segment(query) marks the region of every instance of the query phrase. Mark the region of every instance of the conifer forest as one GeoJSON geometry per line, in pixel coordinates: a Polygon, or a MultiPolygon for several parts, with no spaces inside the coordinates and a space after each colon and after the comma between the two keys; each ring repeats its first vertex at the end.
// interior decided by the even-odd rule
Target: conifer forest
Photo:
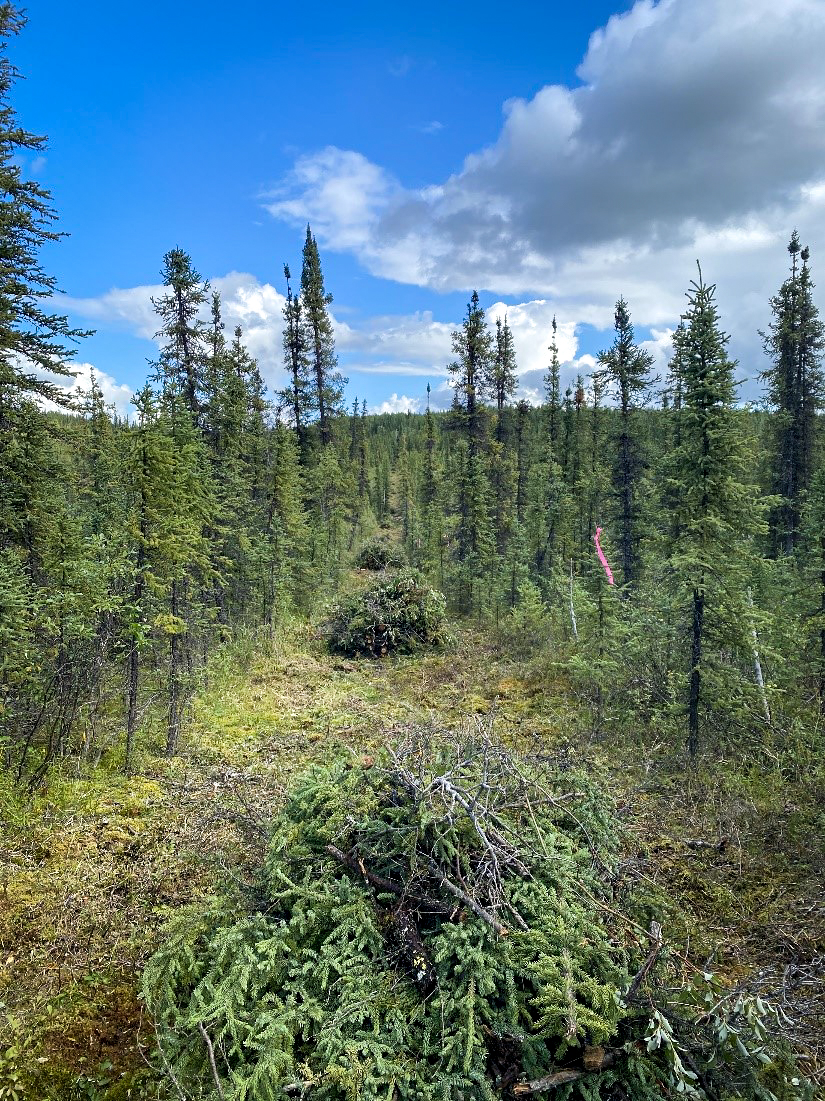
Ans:
{"type": "MultiPolygon", "coordinates": [[[[122,1101],[127,1098],[227,1101],[475,1101],[524,1098],[804,1101],[825,1089],[825,767],[825,327],[818,310],[817,253],[788,225],[786,277],[764,304],[760,363],[732,362],[711,269],[680,272],[685,301],[665,376],[634,335],[633,303],[616,294],[614,334],[589,375],[563,386],[555,321],[549,333],[542,404],[517,399],[519,349],[506,319],[491,327],[474,291],[452,332],[452,409],[376,415],[339,370],[324,261],[310,225],[283,269],[283,390],[267,389],[241,329],[224,326],[221,300],[182,246],[157,257],[164,291],[153,299],[159,351],[125,419],[108,406],[97,383],[71,404],[60,387],[87,335],[69,325],[40,252],[61,233],[50,192],[24,175],[18,154],[45,147],[16,115],[14,68],[3,54],[0,76],[0,1101],[122,1101]],[[744,369],[762,380],[759,402],[742,403],[737,385],[744,369]]],[[[4,41],[22,29],[22,16],[5,4],[0,17],[4,41]]]]}

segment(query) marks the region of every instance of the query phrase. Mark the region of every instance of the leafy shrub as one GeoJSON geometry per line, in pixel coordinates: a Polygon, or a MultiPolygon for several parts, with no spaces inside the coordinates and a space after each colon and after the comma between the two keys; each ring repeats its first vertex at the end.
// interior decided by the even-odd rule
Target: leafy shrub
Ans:
{"type": "Polygon", "coordinates": [[[404,564],[404,556],[400,549],[377,537],[365,543],[359,551],[355,563],[358,568],[369,570],[398,569],[404,564]]]}
{"type": "Polygon", "coordinates": [[[606,801],[583,776],[557,769],[546,757],[527,759],[508,754],[479,729],[458,735],[420,730],[376,763],[351,757],[306,772],[275,824],[256,904],[241,914],[225,907],[179,918],[170,940],[146,968],[144,991],[163,1053],[159,1060],[180,1087],[229,1101],[274,1101],[307,1094],[315,1101],[489,1101],[560,1088],[553,1096],[651,1101],[678,1094],[694,1098],[801,1098],[803,1089],[769,1053],[764,1004],[678,981],[682,967],[667,975],[672,985],[638,999],[658,961],[636,937],[640,915],[617,887],[617,828],[606,801]],[[778,1093],[763,1086],[762,1067],[770,1067],[778,1093]]]}
{"type": "Polygon", "coordinates": [[[429,586],[416,571],[408,568],[396,573],[385,575],[363,592],[344,598],[334,609],[327,625],[327,633],[331,649],[350,655],[364,654],[380,657],[390,651],[409,652],[424,648],[441,646],[449,640],[446,624],[446,602],[443,595],[429,586]]]}

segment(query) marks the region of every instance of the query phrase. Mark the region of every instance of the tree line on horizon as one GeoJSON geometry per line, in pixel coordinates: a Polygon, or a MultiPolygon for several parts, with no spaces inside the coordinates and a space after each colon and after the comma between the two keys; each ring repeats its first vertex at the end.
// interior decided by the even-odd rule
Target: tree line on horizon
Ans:
{"type": "MultiPolygon", "coordinates": [[[[636,343],[628,302],[617,300],[614,343],[602,352],[591,376],[562,391],[554,320],[542,406],[517,401],[517,350],[506,318],[490,330],[475,291],[453,339],[453,406],[447,413],[367,415],[365,402],[346,413],[318,244],[307,227],[299,289],[286,266],[283,348],[286,385],[270,399],[239,328],[226,334],[219,299],[180,247],[163,257],[163,293],[154,301],[161,347],[150,378],[134,397],[136,417],[128,424],[107,408],[96,380],[78,408],[51,378],[68,377],[73,346],[85,335],[46,308],[56,282],[40,267],[40,247],[57,238],[49,193],[23,176],[20,154],[42,149],[44,141],[20,128],[8,97],[16,74],[5,56],[0,60],[0,112],[3,239],[0,272],[0,753],[5,774],[34,787],[61,757],[114,755],[134,768],[140,731],[148,726],[174,756],[198,674],[213,648],[242,628],[272,633],[291,616],[308,616],[338,590],[360,545],[377,531],[400,542],[408,561],[446,594],[453,612],[489,624],[515,653],[550,653],[595,731],[639,722],[686,739],[692,755],[704,744],[814,721],[825,709],[825,473],[818,422],[825,389],[822,365],[825,334],[814,300],[808,251],[792,233],[789,274],[771,301],[763,377],[769,413],[736,407],[734,373],[711,286],[700,273],[690,285],[666,380],[653,379],[651,357],[636,343]],[[598,527],[617,582],[611,585],[592,544],[598,527]],[[65,406],[64,414],[43,412],[44,398],[65,406]]],[[[0,37],[16,33],[22,19],[8,7],[0,10],[0,37]]]]}

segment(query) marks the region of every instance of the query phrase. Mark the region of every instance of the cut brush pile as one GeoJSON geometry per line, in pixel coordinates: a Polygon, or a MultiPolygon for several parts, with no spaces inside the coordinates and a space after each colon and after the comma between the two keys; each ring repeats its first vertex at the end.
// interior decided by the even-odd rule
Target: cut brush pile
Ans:
{"type": "Polygon", "coordinates": [[[244,907],[225,905],[180,916],[145,973],[144,993],[157,1030],[159,1057],[173,1083],[186,1083],[186,1095],[238,1101],[273,1101],[307,1095],[312,1101],[472,1101],[540,1095],[650,1101],[675,1093],[709,1101],[732,1097],[786,1101],[806,1095],[788,1060],[771,1047],[772,1011],[758,999],[722,989],[712,975],[695,970],[663,942],[654,898],[641,899],[621,872],[618,825],[607,800],[587,777],[552,759],[512,753],[494,742],[486,722],[455,733],[417,727],[381,759],[346,756],[304,774],[274,825],[260,890],[244,907]]]}

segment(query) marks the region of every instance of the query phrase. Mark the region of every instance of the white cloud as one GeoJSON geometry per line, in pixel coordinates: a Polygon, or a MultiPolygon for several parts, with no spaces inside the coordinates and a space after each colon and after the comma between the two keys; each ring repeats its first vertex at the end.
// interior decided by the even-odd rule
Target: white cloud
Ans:
{"type": "MultiPolygon", "coordinates": [[[[453,361],[452,336],[461,324],[437,321],[428,310],[406,315],[383,315],[357,320],[332,316],[341,369],[350,376],[356,391],[358,374],[449,379],[448,365],[453,361]]],[[[521,384],[520,395],[538,401],[549,360],[553,316],[557,316],[556,341],[562,366],[562,388],[587,366],[587,357],[579,357],[575,319],[566,313],[558,315],[554,304],[543,298],[516,304],[495,303],[486,310],[487,322],[492,332],[497,318],[506,316],[513,335],[521,384]]],[[[233,272],[211,280],[211,287],[220,292],[226,337],[230,339],[236,324],[242,327],[244,343],[257,362],[271,392],[286,385],[282,344],[284,296],[273,286],[247,273],[233,272]]],[[[96,299],[70,299],[72,312],[83,319],[127,325],[135,335],[154,338],[158,322],[150,301],[164,289],[155,285],[109,291],[96,299]]],[[[604,312],[605,326],[612,312],[604,312]]]]}
{"type": "MultiPolygon", "coordinates": [[[[70,380],[62,376],[49,377],[49,381],[54,382],[69,400],[75,401],[90,393],[92,373],[101,391],[105,405],[114,407],[119,416],[126,417],[135,411],[131,404],[134,391],[132,387],[118,382],[110,375],[87,362],[68,364],[75,377],[70,380]]],[[[57,410],[61,407],[50,401],[40,401],[41,407],[48,410],[57,410]]]]}
{"type": "Polygon", "coordinates": [[[278,188],[265,194],[265,208],[276,217],[301,225],[310,222],[316,235],[326,240],[334,237],[336,249],[357,249],[376,229],[380,215],[401,191],[399,186],[390,175],[359,153],[328,147],[319,152],[298,159],[291,172],[278,188]]]}
{"type": "Polygon", "coordinates": [[[152,339],[157,331],[159,324],[151,299],[163,293],[164,289],[163,285],[144,285],[125,289],[114,288],[98,297],[92,298],[77,298],[61,295],[60,305],[64,311],[92,321],[103,321],[122,324],[137,336],[152,339]]]}
{"type": "Polygon", "coordinates": [[[672,357],[673,352],[672,339],[674,330],[671,328],[659,329],[653,328],[650,339],[640,342],[640,347],[652,355],[653,359],[651,374],[659,379],[658,387],[666,381],[668,365],[672,357]]]}
{"type": "Polygon", "coordinates": [[[422,399],[418,398],[414,398],[404,395],[400,396],[393,393],[390,399],[384,401],[379,405],[372,408],[369,412],[380,414],[401,412],[406,413],[410,412],[415,413],[420,412],[422,408],[422,399]]]}
{"type": "Polygon", "coordinates": [[[767,300],[785,273],[783,249],[794,225],[813,248],[814,265],[825,238],[825,74],[819,61],[825,51],[825,7],[820,0],[750,0],[746,5],[720,0],[640,0],[629,12],[614,16],[593,35],[578,71],[581,87],[547,86],[530,99],[508,100],[499,137],[490,147],[470,153],[457,174],[419,190],[405,188],[390,172],[356,152],[331,148],[301,157],[269,209],[275,216],[301,225],[309,219],[323,246],[351,252],[372,274],[440,290],[477,289],[549,302],[566,320],[609,328],[616,299],[624,294],[636,324],[672,328],[684,308],[684,293],[700,256],[707,278],[718,283],[723,322],[734,334],[733,348],[747,370],[758,351],[757,328],[766,324],[767,300]]]}
{"type": "Polygon", "coordinates": [[[249,352],[257,361],[263,378],[273,389],[285,385],[282,341],[284,296],[269,283],[260,283],[253,275],[233,272],[225,276],[212,279],[211,286],[221,294],[222,316],[227,336],[230,337],[236,326],[240,325],[243,331],[243,340],[249,352]]]}

